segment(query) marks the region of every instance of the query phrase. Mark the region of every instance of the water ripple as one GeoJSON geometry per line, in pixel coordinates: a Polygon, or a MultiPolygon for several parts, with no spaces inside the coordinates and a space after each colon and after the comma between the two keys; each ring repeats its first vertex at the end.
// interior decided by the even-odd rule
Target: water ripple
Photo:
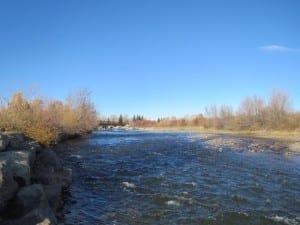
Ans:
{"type": "Polygon", "coordinates": [[[74,169],[74,180],[70,191],[71,195],[64,210],[65,218],[62,224],[75,224],[134,225],[153,224],[157,225],[176,224],[208,224],[217,225],[251,224],[255,225],[262,224],[270,225],[277,224],[300,225],[300,165],[297,156],[288,158],[283,155],[268,153],[259,153],[251,154],[229,150],[218,151],[205,147],[201,140],[196,139],[187,133],[169,133],[125,131],[94,132],[86,141],[78,143],[69,142],[70,148],[59,153],[67,164],[74,169]]]}

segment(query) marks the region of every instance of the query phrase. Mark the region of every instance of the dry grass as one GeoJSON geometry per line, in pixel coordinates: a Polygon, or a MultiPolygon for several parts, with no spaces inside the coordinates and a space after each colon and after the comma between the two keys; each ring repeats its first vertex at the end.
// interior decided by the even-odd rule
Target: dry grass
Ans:
{"type": "Polygon", "coordinates": [[[284,130],[280,131],[272,130],[261,130],[251,131],[229,130],[221,129],[198,127],[192,126],[188,126],[180,127],[182,126],[166,127],[162,127],[156,126],[158,127],[149,127],[145,128],[145,129],[153,131],[159,131],[190,132],[203,133],[201,134],[208,135],[219,134],[234,135],[250,137],[254,137],[270,139],[275,139],[284,141],[299,142],[300,142],[300,131],[295,130],[295,131],[284,130]]]}

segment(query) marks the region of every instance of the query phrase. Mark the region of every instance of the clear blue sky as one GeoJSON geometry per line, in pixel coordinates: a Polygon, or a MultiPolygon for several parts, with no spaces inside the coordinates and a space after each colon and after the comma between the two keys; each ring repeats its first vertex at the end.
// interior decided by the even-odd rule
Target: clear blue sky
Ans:
{"type": "Polygon", "coordinates": [[[154,118],[162,116],[180,116],[202,112],[206,105],[215,104],[230,104],[236,107],[245,96],[259,95],[266,98],[274,89],[285,90],[290,96],[296,109],[300,109],[300,0],[253,0],[249,1],[197,0],[138,0],[134,1],[126,0],[35,0],[0,0],[0,96],[9,96],[14,92],[21,90],[25,91],[34,85],[39,92],[53,98],[62,99],[70,93],[80,88],[88,88],[92,93],[92,99],[100,113],[107,115],[124,113],[131,115],[137,113],[154,118]]]}

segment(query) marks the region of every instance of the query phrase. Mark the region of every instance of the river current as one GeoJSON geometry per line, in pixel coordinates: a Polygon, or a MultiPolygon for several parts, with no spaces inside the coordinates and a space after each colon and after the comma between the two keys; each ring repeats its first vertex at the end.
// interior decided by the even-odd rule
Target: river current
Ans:
{"type": "Polygon", "coordinates": [[[269,152],[261,153],[240,152],[227,149],[220,151],[209,147],[199,138],[194,138],[195,134],[187,133],[179,133],[113,130],[95,132],[83,139],[67,142],[68,148],[58,152],[62,158],[65,165],[73,169],[73,182],[63,211],[64,215],[64,220],[61,224],[69,225],[73,224],[134,225],[203,225],[207,224],[216,225],[253,225],[283,224],[300,225],[300,157],[296,155],[287,156],[283,154],[269,152]]]}

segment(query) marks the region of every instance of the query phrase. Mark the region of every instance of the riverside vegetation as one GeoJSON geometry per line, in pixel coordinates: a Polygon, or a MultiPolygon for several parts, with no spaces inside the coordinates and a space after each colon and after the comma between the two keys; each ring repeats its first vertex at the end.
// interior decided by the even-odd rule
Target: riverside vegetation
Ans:
{"type": "Polygon", "coordinates": [[[49,145],[57,144],[62,140],[69,137],[81,135],[91,131],[97,126],[97,113],[91,101],[87,90],[81,90],[74,95],[70,95],[65,102],[54,100],[46,100],[40,97],[31,99],[27,98],[20,92],[14,94],[8,101],[2,101],[0,108],[0,127],[2,132],[0,134],[0,224],[11,225],[27,224],[29,225],[38,224],[43,225],[56,224],[62,217],[61,210],[64,204],[64,192],[68,191],[72,178],[72,170],[64,167],[62,162],[49,145]]]}
{"type": "Polygon", "coordinates": [[[85,90],[79,90],[76,94],[68,96],[65,102],[54,100],[47,100],[41,97],[37,97],[32,99],[26,99],[22,92],[15,93],[8,101],[2,101],[0,108],[0,128],[5,131],[16,131],[24,133],[27,136],[39,142],[40,144],[45,145],[55,144],[64,137],[84,134],[94,129],[97,125],[97,113],[93,104],[90,99],[89,91],[85,90]]]}
{"type": "Polygon", "coordinates": [[[159,118],[156,120],[149,120],[145,119],[141,116],[136,117],[132,120],[131,125],[137,127],[164,128],[171,128],[180,129],[184,128],[191,129],[197,128],[201,131],[214,130],[217,132],[223,131],[221,132],[247,133],[272,135],[275,134],[279,136],[287,136],[300,133],[300,112],[293,109],[289,96],[285,92],[276,91],[278,92],[273,92],[267,101],[260,97],[255,96],[251,97],[246,97],[240,104],[236,112],[231,105],[223,105],[219,106],[213,105],[205,108],[205,114],[200,114],[193,116],[187,116],[183,118],[170,117],[164,118],[159,118]]]}

